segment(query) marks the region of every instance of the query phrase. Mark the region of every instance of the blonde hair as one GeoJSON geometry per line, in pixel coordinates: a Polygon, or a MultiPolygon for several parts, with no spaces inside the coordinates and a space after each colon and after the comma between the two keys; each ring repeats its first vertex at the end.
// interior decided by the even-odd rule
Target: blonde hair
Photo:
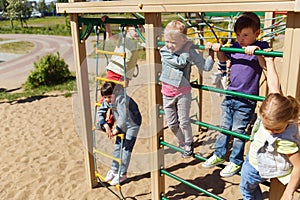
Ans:
{"type": "Polygon", "coordinates": [[[165,36],[176,36],[180,35],[184,38],[186,38],[187,32],[187,28],[186,26],[182,21],[178,20],[174,20],[170,22],[169,22],[165,28],[164,33],[165,36]]]}
{"type": "Polygon", "coordinates": [[[263,102],[259,110],[261,117],[262,117],[270,123],[275,125],[279,123],[288,122],[297,122],[300,114],[300,105],[298,101],[293,97],[292,96],[288,96],[286,97],[278,93],[270,93],[263,102]]]}

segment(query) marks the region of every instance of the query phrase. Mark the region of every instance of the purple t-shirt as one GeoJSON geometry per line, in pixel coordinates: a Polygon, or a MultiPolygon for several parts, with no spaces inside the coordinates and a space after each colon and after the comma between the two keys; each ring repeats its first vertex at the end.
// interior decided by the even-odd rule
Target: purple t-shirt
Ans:
{"type": "MultiPolygon", "coordinates": [[[[228,88],[228,89],[233,91],[242,92],[248,94],[258,95],[259,93],[259,81],[262,73],[262,69],[259,64],[258,59],[256,55],[250,55],[239,53],[226,53],[226,55],[231,61],[230,80],[231,82],[228,88]]],[[[263,41],[256,41],[253,45],[257,46],[263,49],[269,48],[269,44],[267,42],[263,41]]],[[[235,42],[232,47],[237,48],[243,48],[237,43],[239,42],[235,42]]]]}

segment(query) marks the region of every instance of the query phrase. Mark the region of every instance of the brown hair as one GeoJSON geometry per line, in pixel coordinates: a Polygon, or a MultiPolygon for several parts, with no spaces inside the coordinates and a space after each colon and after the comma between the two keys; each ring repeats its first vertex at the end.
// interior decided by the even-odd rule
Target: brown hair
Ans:
{"type": "Polygon", "coordinates": [[[260,30],[260,19],[255,13],[251,12],[245,12],[240,15],[235,23],[234,28],[234,32],[236,33],[241,32],[242,29],[247,28],[252,28],[252,29],[255,33],[258,30],[260,30]]]}
{"type": "Polygon", "coordinates": [[[112,95],[116,84],[112,82],[105,82],[102,86],[100,90],[101,96],[103,96],[112,95]]]}
{"type": "Polygon", "coordinates": [[[270,93],[263,102],[259,110],[261,117],[262,117],[267,120],[272,124],[276,124],[284,122],[297,122],[300,113],[300,105],[298,101],[293,97],[289,96],[286,97],[278,93],[270,93]]]}
{"type": "Polygon", "coordinates": [[[187,33],[187,28],[185,24],[180,20],[174,20],[170,22],[169,22],[165,28],[164,33],[166,35],[176,35],[180,34],[184,37],[186,37],[187,33]]]}

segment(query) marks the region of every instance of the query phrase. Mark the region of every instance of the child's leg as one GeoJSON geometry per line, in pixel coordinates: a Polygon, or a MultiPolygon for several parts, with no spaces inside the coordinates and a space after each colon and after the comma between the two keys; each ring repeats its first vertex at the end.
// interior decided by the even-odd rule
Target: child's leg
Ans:
{"type": "MultiPolygon", "coordinates": [[[[246,100],[247,101],[243,101],[235,100],[235,109],[233,117],[233,122],[232,131],[237,132],[241,134],[246,134],[246,128],[248,124],[249,124],[256,105],[255,102],[246,100]]],[[[230,162],[234,163],[237,165],[242,165],[244,159],[243,158],[244,154],[245,140],[237,138],[234,138],[233,143],[232,152],[230,156],[230,162]]]]}
{"type": "Polygon", "coordinates": [[[182,95],[178,97],[177,107],[177,111],[178,115],[179,126],[184,136],[185,145],[190,146],[192,145],[193,141],[193,137],[191,124],[190,119],[191,98],[191,93],[187,93],[189,94],[182,95]]]}
{"type": "Polygon", "coordinates": [[[131,127],[127,130],[125,139],[123,149],[122,158],[121,173],[122,175],[126,174],[128,169],[131,157],[132,151],[136,141],[136,136],[139,130],[139,126],[135,126],[131,127]]]}
{"type": "MultiPolygon", "coordinates": [[[[220,127],[227,130],[231,130],[232,126],[232,115],[233,111],[231,107],[232,102],[231,98],[225,97],[225,98],[223,101],[221,106],[222,110],[222,116],[220,124],[220,127]]],[[[219,133],[215,144],[215,150],[214,154],[219,158],[220,158],[224,159],[227,152],[229,143],[231,137],[232,136],[221,133],[219,133]]]]}
{"type": "MultiPolygon", "coordinates": [[[[114,146],[113,156],[116,158],[120,158],[121,154],[121,139],[120,137],[116,137],[116,140],[114,146]]],[[[113,160],[111,168],[114,172],[118,172],[119,167],[119,163],[117,161],[113,160]]]]}
{"type": "Polygon", "coordinates": [[[262,192],[260,187],[259,184],[267,180],[262,178],[261,178],[258,171],[249,163],[248,156],[247,156],[245,161],[242,166],[241,175],[240,190],[243,197],[243,200],[263,200],[262,192]]]}
{"type": "Polygon", "coordinates": [[[177,108],[176,106],[177,102],[177,98],[175,97],[171,97],[163,96],[164,109],[165,113],[165,117],[169,128],[177,138],[179,144],[183,144],[185,142],[183,133],[179,127],[178,117],[177,112],[177,108]]]}

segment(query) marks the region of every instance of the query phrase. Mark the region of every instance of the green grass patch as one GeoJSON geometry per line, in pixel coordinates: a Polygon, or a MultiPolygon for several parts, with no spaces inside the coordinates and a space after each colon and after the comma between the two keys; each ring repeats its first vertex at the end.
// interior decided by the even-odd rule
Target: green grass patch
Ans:
{"type": "Polygon", "coordinates": [[[12,42],[8,43],[0,44],[0,52],[6,53],[23,54],[29,53],[34,48],[34,44],[30,42],[24,41],[18,41],[16,42],[12,42]]]}
{"type": "Polygon", "coordinates": [[[30,18],[23,24],[24,26],[25,27],[21,28],[20,21],[16,20],[13,20],[13,28],[11,27],[10,22],[9,20],[1,20],[0,23],[0,33],[3,34],[37,34],[54,35],[71,36],[71,33],[69,16],[65,17],[66,16],[58,16],[54,17],[50,16],[52,17],[34,18],[30,18]]]}
{"type": "Polygon", "coordinates": [[[64,95],[66,97],[70,97],[75,89],[76,83],[75,79],[67,81],[66,82],[58,85],[52,86],[42,86],[34,89],[28,90],[24,90],[20,92],[12,91],[10,91],[3,89],[0,88],[0,101],[2,101],[2,102],[6,100],[10,101],[14,101],[23,98],[32,98],[32,97],[45,95],[47,93],[54,91],[58,91],[64,95]]]}

